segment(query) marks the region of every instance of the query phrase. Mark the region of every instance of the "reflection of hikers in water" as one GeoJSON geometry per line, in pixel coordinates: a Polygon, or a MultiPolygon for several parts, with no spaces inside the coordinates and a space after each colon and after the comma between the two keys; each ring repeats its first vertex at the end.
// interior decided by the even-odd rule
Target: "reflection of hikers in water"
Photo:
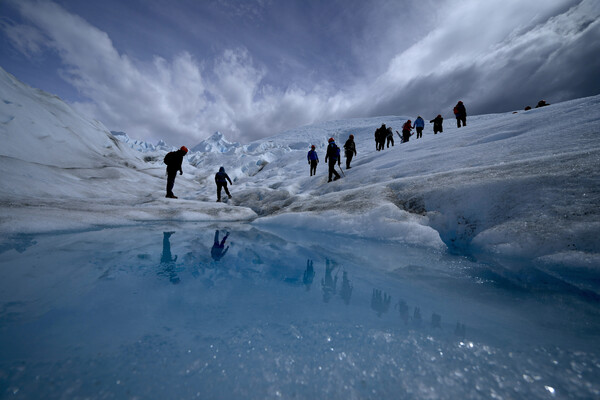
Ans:
{"type": "Polygon", "coordinates": [[[218,261],[225,255],[229,248],[229,246],[224,249],[226,241],[229,235],[229,232],[226,233],[221,242],[219,242],[219,230],[215,230],[214,243],[211,250],[211,255],[214,260],[218,261]]]}
{"type": "Polygon", "coordinates": [[[373,289],[371,303],[371,307],[377,314],[380,318],[382,314],[388,311],[391,301],[391,296],[384,292],[382,294],[382,291],[377,289],[373,289]]]}
{"type": "Polygon", "coordinates": [[[409,316],[409,310],[408,306],[404,300],[399,300],[399,302],[395,305],[395,309],[399,310],[401,320],[406,324],[408,324],[409,316]]]}
{"type": "Polygon", "coordinates": [[[349,304],[352,293],[353,287],[350,282],[348,278],[347,273],[345,270],[343,273],[343,279],[341,287],[340,295],[344,301],[347,305],[349,304]]]}
{"type": "Polygon", "coordinates": [[[466,333],[466,325],[463,323],[457,322],[454,333],[459,339],[464,340],[466,333]]]}
{"type": "Polygon", "coordinates": [[[326,259],[326,266],[325,277],[322,279],[323,301],[327,303],[336,292],[337,280],[337,273],[335,278],[331,275],[338,266],[336,262],[326,259]]]}
{"type": "Polygon", "coordinates": [[[169,279],[171,283],[176,284],[180,282],[180,279],[177,275],[175,269],[175,263],[178,256],[172,257],[171,250],[170,241],[170,237],[174,232],[163,232],[163,247],[160,264],[162,269],[157,273],[160,275],[168,275],[169,279]]]}
{"type": "Polygon", "coordinates": [[[305,271],[303,275],[303,283],[305,286],[307,291],[310,290],[315,274],[313,266],[313,261],[311,260],[307,260],[307,266],[305,271]]]}
{"type": "Polygon", "coordinates": [[[415,326],[420,327],[421,325],[422,319],[420,309],[420,307],[415,307],[412,320],[415,326]]]}

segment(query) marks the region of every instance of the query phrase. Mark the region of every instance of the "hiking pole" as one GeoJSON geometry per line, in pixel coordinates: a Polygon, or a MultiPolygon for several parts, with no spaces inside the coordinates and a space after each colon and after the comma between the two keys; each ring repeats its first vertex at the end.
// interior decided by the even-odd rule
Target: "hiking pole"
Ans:
{"type": "Polygon", "coordinates": [[[338,166],[340,170],[341,171],[343,176],[345,177],[345,175],[342,168],[341,169],[341,165],[338,164],[338,166]]]}
{"type": "Polygon", "coordinates": [[[396,132],[399,137],[401,141],[399,142],[402,144],[404,142],[403,137],[396,129],[396,132]]]}

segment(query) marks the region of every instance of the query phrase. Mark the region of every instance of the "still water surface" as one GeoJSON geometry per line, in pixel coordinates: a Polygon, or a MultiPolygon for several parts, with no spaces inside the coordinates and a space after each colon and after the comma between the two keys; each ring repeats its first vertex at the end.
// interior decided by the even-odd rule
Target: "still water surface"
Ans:
{"type": "Polygon", "coordinates": [[[386,242],[286,230],[265,231],[246,225],[215,226],[183,225],[129,227],[47,235],[18,235],[4,239],[0,245],[0,398],[138,398],[267,399],[272,398],[327,399],[472,398],[598,398],[600,394],[600,302],[595,290],[558,279],[536,268],[517,265],[513,268],[386,242]]]}

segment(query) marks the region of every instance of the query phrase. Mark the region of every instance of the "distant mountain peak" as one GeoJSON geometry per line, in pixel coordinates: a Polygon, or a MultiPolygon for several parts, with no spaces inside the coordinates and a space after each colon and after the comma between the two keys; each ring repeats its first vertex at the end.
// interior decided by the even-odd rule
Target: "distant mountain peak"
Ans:
{"type": "Polygon", "coordinates": [[[217,131],[209,137],[205,139],[199,143],[191,149],[192,152],[213,153],[226,153],[235,152],[235,149],[239,148],[240,144],[236,142],[232,142],[228,141],[222,133],[217,131]]]}

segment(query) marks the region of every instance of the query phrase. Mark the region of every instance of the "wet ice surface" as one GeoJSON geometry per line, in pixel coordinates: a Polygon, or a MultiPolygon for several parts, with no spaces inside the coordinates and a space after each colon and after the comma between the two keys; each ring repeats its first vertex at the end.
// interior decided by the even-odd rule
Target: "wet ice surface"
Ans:
{"type": "Polygon", "coordinates": [[[597,276],[587,280],[592,289],[578,287],[525,265],[509,269],[415,247],[298,231],[262,231],[250,226],[184,225],[131,227],[49,235],[17,235],[4,239],[0,245],[0,396],[7,398],[307,398],[354,399],[441,398],[591,398],[600,396],[600,345],[596,338],[600,326],[597,276]],[[222,248],[214,246],[215,232],[219,233],[219,245],[229,231],[222,248]]]}

